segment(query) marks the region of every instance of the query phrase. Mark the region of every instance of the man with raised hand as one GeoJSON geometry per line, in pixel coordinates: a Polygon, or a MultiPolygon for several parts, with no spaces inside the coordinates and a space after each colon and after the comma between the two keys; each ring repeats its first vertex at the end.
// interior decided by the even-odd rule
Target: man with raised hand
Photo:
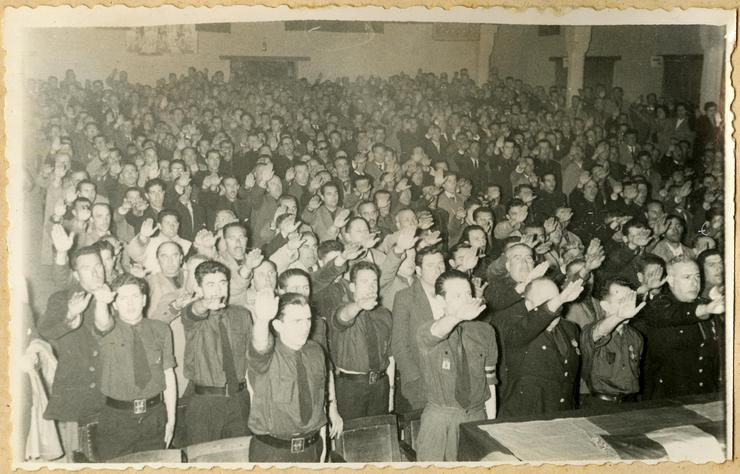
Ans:
{"type": "Polygon", "coordinates": [[[144,280],[125,273],[116,278],[110,288],[105,284],[93,292],[95,303],[95,327],[100,345],[100,390],[106,397],[105,405],[100,412],[95,439],[98,457],[102,460],[108,460],[131,453],[166,448],[170,443],[174,433],[177,399],[176,381],[173,369],[175,365],[171,331],[165,322],[144,318],[148,289],[144,280]],[[109,307],[111,303],[116,312],[115,318],[110,314],[109,307]]]}
{"type": "Polygon", "coordinates": [[[186,339],[184,358],[184,375],[193,387],[193,394],[186,411],[186,426],[188,443],[193,444],[227,438],[248,435],[247,422],[249,410],[249,396],[246,390],[246,360],[247,346],[252,327],[251,315],[246,308],[228,303],[230,271],[221,263],[209,260],[199,263],[194,272],[197,285],[196,300],[185,307],[182,318],[186,339]]]}
{"type": "Polygon", "coordinates": [[[285,293],[279,299],[268,290],[259,293],[256,298],[253,329],[248,350],[248,378],[253,391],[253,403],[249,418],[249,428],[254,434],[250,447],[249,458],[251,462],[272,462],[301,463],[321,461],[324,455],[321,440],[325,439],[326,403],[327,363],[324,352],[319,344],[309,338],[311,326],[311,312],[308,300],[303,294],[285,293]]]}
{"type": "Polygon", "coordinates": [[[420,325],[415,335],[421,354],[420,364],[427,397],[417,442],[418,461],[457,461],[457,452],[460,423],[496,418],[495,372],[498,355],[495,332],[489,324],[473,320],[481,314],[486,306],[482,299],[473,297],[472,286],[466,274],[456,270],[450,270],[441,274],[435,283],[435,300],[432,306],[433,320],[420,325]]]}

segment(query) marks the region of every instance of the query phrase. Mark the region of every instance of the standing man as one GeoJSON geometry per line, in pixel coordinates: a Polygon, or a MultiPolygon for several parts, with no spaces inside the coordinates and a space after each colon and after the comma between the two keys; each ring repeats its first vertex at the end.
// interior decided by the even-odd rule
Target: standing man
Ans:
{"type": "Polygon", "coordinates": [[[445,270],[445,258],[439,247],[427,247],[416,252],[415,265],[416,278],[409,288],[399,291],[394,300],[392,315],[393,321],[391,343],[392,353],[398,365],[401,387],[397,411],[403,413],[423,408],[426,401],[426,394],[420,366],[421,357],[419,347],[415,340],[416,331],[426,322],[432,321],[432,304],[435,299],[434,285],[437,279],[445,270]]]}
{"type": "Polygon", "coordinates": [[[578,327],[574,323],[560,318],[560,309],[562,305],[576,299],[583,289],[582,280],[570,282],[560,293],[554,282],[546,278],[536,278],[526,287],[524,303],[527,311],[505,317],[499,324],[501,335],[502,351],[507,354],[505,369],[507,382],[502,395],[500,416],[533,416],[561,410],[575,409],[577,380],[580,358],[578,327]]]}
{"type": "Polygon", "coordinates": [[[495,333],[492,327],[485,323],[472,320],[478,317],[486,306],[481,299],[473,298],[471,285],[466,275],[458,270],[451,270],[441,274],[435,284],[436,300],[433,309],[433,321],[426,321],[417,331],[416,338],[421,354],[421,367],[427,399],[422,418],[417,443],[418,460],[423,461],[457,461],[457,452],[460,423],[495,418],[496,403],[495,392],[496,377],[495,372],[498,355],[495,333]]]}
{"type": "Polygon", "coordinates": [[[182,319],[186,337],[184,375],[193,387],[193,394],[186,411],[186,426],[188,443],[193,444],[232,437],[248,435],[247,423],[249,408],[249,396],[246,390],[246,362],[247,346],[252,327],[250,312],[245,307],[228,304],[230,271],[221,263],[209,260],[199,264],[195,270],[197,300],[185,307],[182,319]]]}
{"type": "Polygon", "coordinates": [[[643,347],[643,336],[628,323],[645,306],[644,302],[636,305],[637,293],[631,289],[628,282],[617,278],[613,278],[605,281],[596,297],[599,304],[595,306],[597,319],[584,327],[581,335],[582,361],[582,377],[591,392],[581,400],[581,407],[593,407],[618,404],[634,400],[640,388],[640,364],[643,347]]]}
{"type": "Polygon", "coordinates": [[[359,261],[350,268],[349,294],[351,301],[338,307],[329,320],[330,345],[334,364],[337,372],[336,388],[339,413],[345,420],[389,413],[389,391],[393,390],[389,381],[393,380],[395,364],[390,355],[390,346],[392,319],[391,313],[378,303],[378,284],[379,272],[375,264],[365,261],[359,261]]]}
{"type": "Polygon", "coordinates": [[[325,411],[326,405],[327,362],[323,350],[319,344],[309,338],[311,327],[311,312],[308,300],[305,296],[295,293],[285,293],[278,299],[270,290],[259,293],[256,298],[254,326],[249,345],[248,376],[254,391],[254,403],[249,418],[249,428],[254,434],[250,447],[249,459],[253,462],[320,462],[323,457],[321,440],[325,438],[324,426],[327,422],[325,411]],[[271,334],[270,325],[278,337],[271,334]]]}
{"type": "Polygon", "coordinates": [[[715,392],[720,389],[718,380],[719,346],[716,330],[713,330],[712,318],[725,312],[725,301],[723,295],[710,301],[700,297],[701,279],[699,268],[694,260],[687,258],[678,258],[667,265],[667,287],[649,301],[636,323],[646,339],[646,349],[643,397],[647,400],[715,392]]]}
{"type": "Polygon", "coordinates": [[[106,397],[105,405],[101,411],[96,433],[96,444],[98,456],[101,460],[108,460],[131,453],[166,448],[171,442],[174,432],[177,401],[177,386],[173,368],[175,364],[171,331],[166,323],[143,317],[147,298],[147,286],[144,280],[125,273],[116,278],[110,289],[105,284],[94,292],[95,306],[95,327],[99,337],[101,357],[100,390],[106,397]],[[111,302],[119,317],[114,318],[110,315],[109,306],[111,302]]]}

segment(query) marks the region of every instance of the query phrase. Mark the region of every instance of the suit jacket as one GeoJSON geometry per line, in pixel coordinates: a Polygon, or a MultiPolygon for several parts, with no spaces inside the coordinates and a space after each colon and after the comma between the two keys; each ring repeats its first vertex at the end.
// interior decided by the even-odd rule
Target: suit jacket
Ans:
{"type": "Polygon", "coordinates": [[[414,408],[422,408],[426,400],[420,365],[420,351],[415,335],[423,324],[433,319],[432,310],[429,300],[418,277],[411,286],[398,292],[395,299],[392,312],[393,316],[393,324],[391,342],[391,350],[397,364],[397,368],[400,374],[401,392],[414,408]]]}
{"type": "Polygon", "coordinates": [[[377,184],[381,175],[385,172],[384,165],[382,170],[381,166],[376,163],[372,160],[368,160],[368,161],[365,167],[365,173],[372,177],[374,184],[377,184]]]}
{"type": "Polygon", "coordinates": [[[476,167],[472,158],[468,156],[458,158],[457,160],[460,176],[470,180],[473,185],[473,189],[474,193],[478,193],[485,192],[486,185],[488,184],[489,169],[482,156],[478,158],[478,166],[476,167]]]}
{"type": "Polygon", "coordinates": [[[672,125],[673,125],[672,130],[671,137],[679,141],[684,140],[688,141],[691,144],[693,144],[695,133],[691,128],[688,122],[688,118],[684,119],[679,123],[679,119],[677,118],[673,120],[672,125]]]}
{"type": "Polygon", "coordinates": [[[439,148],[430,140],[425,138],[423,145],[422,145],[426,154],[430,159],[432,163],[439,161],[444,161],[448,146],[447,140],[444,138],[440,138],[440,144],[439,148]]]}

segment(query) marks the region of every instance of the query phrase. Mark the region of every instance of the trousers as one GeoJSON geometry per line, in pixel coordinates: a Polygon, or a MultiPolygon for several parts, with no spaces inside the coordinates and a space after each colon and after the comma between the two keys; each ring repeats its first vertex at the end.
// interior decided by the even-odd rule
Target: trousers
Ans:
{"type": "Polygon", "coordinates": [[[417,461],[453,462],[457,461],[459,434],[459,423],[483,420],[487,418],[483,405],[465,410],[461,408],[440,406],[432,403],[427,403],[422,414],[417,442],[417,461]]]}

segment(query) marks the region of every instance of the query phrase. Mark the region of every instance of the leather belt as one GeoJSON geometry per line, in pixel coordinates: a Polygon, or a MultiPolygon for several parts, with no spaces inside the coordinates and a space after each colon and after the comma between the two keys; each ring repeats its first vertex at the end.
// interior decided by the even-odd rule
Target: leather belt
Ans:
{"type": "Polygon", "coordinates": [[[361,374],[355,374],[339,371],[338,374],[339,377],[346,378],[350,380],[366,382],[370,384],[374,384],[378,382],[388,375],[384,370],[382,371],[371,371],[367,373],[361,374]]]}
{"type": "Polygon", "coordinates": [[[618,404],[622,402],[625,397],[626,396],[621,394],[619,395],[611,395],[600,393],[593,393],[592,395],[601,400],[618,404]]]}
{"type": "Polygon", "coordinates": [[[122,410],[130,411],[134,414],[144,414],[150,409],[163,403],[163,395],[160,393],[154,397],[147,399],[139,399],[131,401],[127,401],[119,400],[108,397],[106,397],[106,405],[112,408],[122,410]]]}
{"type": "Polygon", "coordinates": [[[280,449],[290,449],[291,453],[294,454],[300,453],[317,442],[320,438],[320,431],[315,431],[315,432],[300,436],[284,439],[265,434],[255,436],[258,440],[272,447],[280,449]]]}
{"type": "Polygon", "coordinates": [[[216,395],[228,397],[232,394],[242,392],[246,387],[246,382],[244,381],[238,384],[235,389],[230,387],[228,383],[223,387],[217,387],[198,385],[194,385],[194,390],[196,394],[201,395],[216,395]]]}

